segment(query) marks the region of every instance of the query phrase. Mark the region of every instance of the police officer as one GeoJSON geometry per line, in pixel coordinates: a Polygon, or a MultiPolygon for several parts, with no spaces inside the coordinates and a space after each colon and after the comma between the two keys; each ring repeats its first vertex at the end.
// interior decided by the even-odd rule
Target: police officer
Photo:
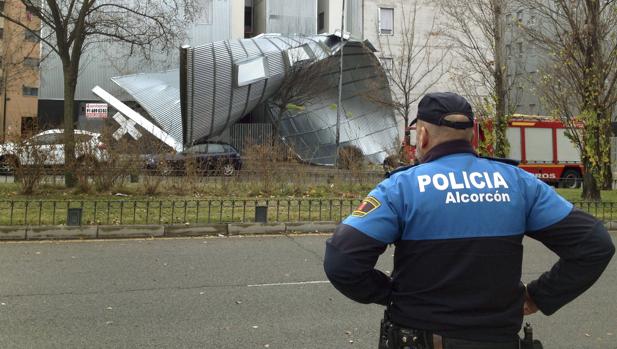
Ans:
{"type": "Polygon", "coordinates": [[[387,306],[386,331],[384,341],[388,348],[444,348],[507,349],[519,347],[519,337],[523,316],[538,311],[550,315],[588,289],[600,276],[614,253],[614,246],[603,224],[590,215],[575,208],[550,187],[506,160],[478,157],[472,147],[474,118],[471,106],[463,97],[453,93],[430,93],[423,97],[418,106],[416,137],[416,149],[420,164],[398,170],[372,190],[359,207],[337,227],[335,234],[327,241],[324,268],[329,280],[342,294],[360,303],[375,303],[387,306]],[[561,257],[552,269],[526,285],[521,282],[523,248],[522,241],[524,235],[540,241],[561,257]],[[394,267],[391,277],[375,269],[376,261],[389,244],[395,244],[394,267]]]}

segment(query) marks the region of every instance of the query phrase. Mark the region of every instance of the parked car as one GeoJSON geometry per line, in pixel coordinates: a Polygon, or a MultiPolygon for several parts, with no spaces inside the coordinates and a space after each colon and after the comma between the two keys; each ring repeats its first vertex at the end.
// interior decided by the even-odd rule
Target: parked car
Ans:
{"type": "Polygon", "coordinates": [[[181,174],[186,173],[187,168],[192,164],[199,173],[204,174],[214,174],[228,176],[233,175],[242,168],[242,161],[239,153],[234,147],[229,144],[220,142],[210,142],[207,143],[195,145],[175,154],[151,155],[146,157],[146,168],[150,170],[156,170],[165,175],[172,174],[181,174]]]}
{"type": "MultiPolygon", "coordinates": [[[[61,166],[65,164],[64,149],[64,129],[51,129],[37,134],[22,142],[11,142],[0,145],[0,172],[7,173],[12,173],[15,166],[24,166],[41,165],[50,167],[55,166],[61,166]]],[[[101,140],[100,134],[82,130],[74,130],[75,144],[75,152],[77,161],[83,161],[87,160],[96,163],[104,162],[107,157],[107,146],[101,140]]]]}

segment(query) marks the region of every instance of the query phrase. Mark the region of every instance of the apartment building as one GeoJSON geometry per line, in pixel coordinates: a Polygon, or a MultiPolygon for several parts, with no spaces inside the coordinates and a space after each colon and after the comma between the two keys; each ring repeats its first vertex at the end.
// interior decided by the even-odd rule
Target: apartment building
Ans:
{"type": "MultiPolygon", "coordinates": [[[[37,100],[39,89],[40,44],[37,35],[15,24],[0,18],[0,115],[1,120],[0,131],[0,142],[15,138],[32,133],[37,124],[37,100]]],[[[40,20],[27,11],[24,5],[18,0],[0,1],[0,10],[12,17],[21,19],[22,23],[27,23],[32,30],[36,32],[40,27],[40,20]]]]}
{"type": "Polygon", "coordinates": [[[509,11],[505,14],[505,51],[506,61],[508,68],[507,78],[510,89],[510,98],[508,102],[510,106],[515,113],[535,115],[546,115],[547,111],[540,101],[539,94],[535,92],[535,86],[539,77],[539,69],[542,63],[547,56],[544,52],[531,42],[516,23],[521,23],[528,27],[532,27],[538,25],[538,16],[533,10],[520,6],[511,6],[509,11]]]}

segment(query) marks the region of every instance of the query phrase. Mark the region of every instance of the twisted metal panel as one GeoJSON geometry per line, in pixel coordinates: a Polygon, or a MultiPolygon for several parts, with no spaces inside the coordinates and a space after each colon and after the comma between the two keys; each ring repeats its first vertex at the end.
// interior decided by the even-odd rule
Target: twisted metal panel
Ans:
{"type": "MultiPolygon", "coordinates": [[[[340,146],[355,146],[371,161],[382,163],[398,134],[392,109],[373,102],[367,95],[381,94],[381,100],[390,98],[390,92],[381,67],[373,52],[360,42],[347,41],[343,47],[340,37],[332,35],[322,35],[310,37],[271,35],[263,35],[258,38],[211,43],[198,47],[183,49],[182,78],[181,93],[183,116],[172,110],[174,105],[180,111],[180,104],[176,103],[159,113],[156,109],[161,107],[162,100],[155,92],[139,101],[163,127],[167,127],[175,137],[183,129],[182,135],[178,138],[187,146],[219,135],[260,104],[275,97],[292,66],[300,62],[307,65],[322,64],[325,68],[316,78],[320,86],[320,92],[304,105],[303,110],[285,111],[278,122],[280,137],[304,160],[315,164],[328,165],[334,164],[337,149],[335,138],[337,119],[337,106],[340,52],[344,46],[343,92],[340,146]]],[[[133,95],[138,90],[124,83],[130,78],[117,78],[117,82],[133,95]]],[[[266,103],[269,114],[274,118],[280,114],[274,103],[266,103]]],[[[151,84],[152,89],[161,88],[151,84]]]]}

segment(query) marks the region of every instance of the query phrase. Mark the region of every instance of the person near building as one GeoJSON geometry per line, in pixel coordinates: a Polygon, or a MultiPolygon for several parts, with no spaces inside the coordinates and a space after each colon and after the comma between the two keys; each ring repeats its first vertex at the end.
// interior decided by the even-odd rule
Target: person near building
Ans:
{"type": "Polygon", "coordinates": [[[602,222],[575,207],[556,193],[554,189],[514,165],[514,161],[479,157],[472,147],[474,117],[471,106],[461,95],[446,93],[428,93],[419,103],[416,123],[416,151],[419,164],[397,170],[370,192],[357,209],[341,223],[326,244],[324,269],[333,286],[344,295],[359,303],[374,303],[386,306],[381,342],[381,348],[449,348],[500,349],[519,348],[519,336],[524,316],[540,311],[549,316],[587,290],[601,275],[614,253],[614,245],[602,222]],[[537,240],[561,257],[551,269],[525,285],[521,280],[524,235],[537,240]],[[376,261],[389,244],[395,244],[392,276],[375,269],[376,261]]]}

